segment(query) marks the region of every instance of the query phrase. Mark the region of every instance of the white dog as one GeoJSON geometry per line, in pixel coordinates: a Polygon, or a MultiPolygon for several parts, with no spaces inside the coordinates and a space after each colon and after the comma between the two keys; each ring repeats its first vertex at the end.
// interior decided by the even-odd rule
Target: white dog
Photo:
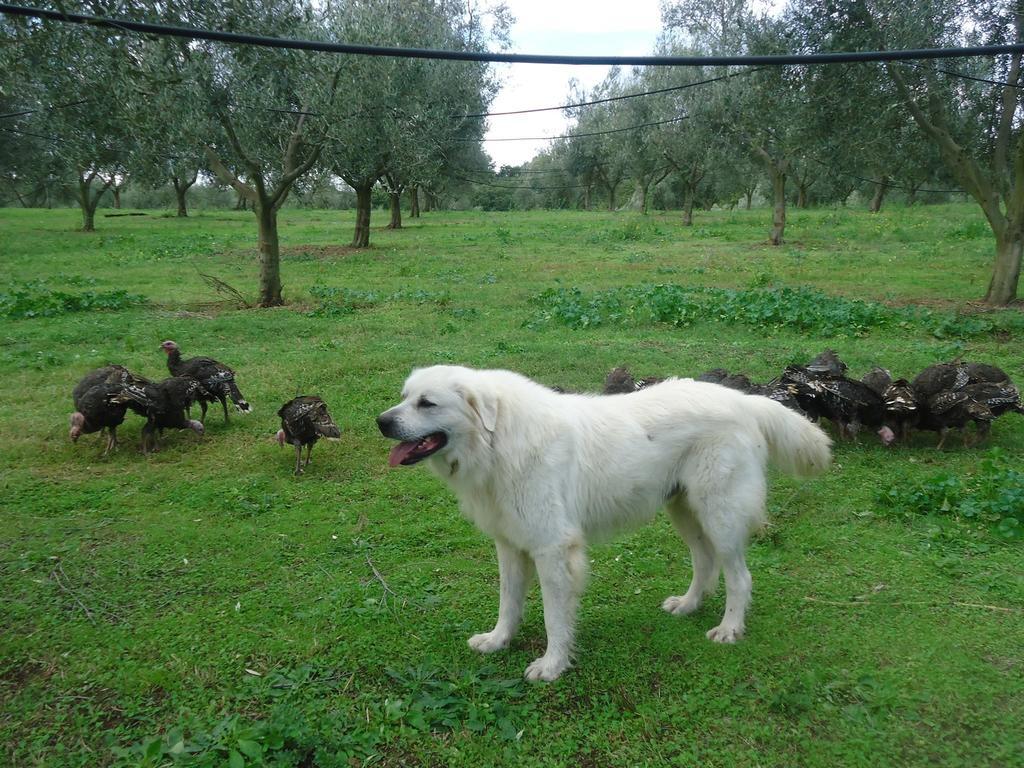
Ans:
{"type": "Polygon", "coordinates": [[[587,573],[587,545],[651,520],[659,508],[666,505],[672,524],[691,550],[693,579],[685,595],[668,597],[661,607],[673,614],[691,614],[717,585],[719,570],[724,571],[727,594],[723,621],[706,634],[712,640],[729,644],[742,637],[752,581],[744,559],[749,532],[763,521],[766,490],[765,467],[768,460],[791,475],[809,476],[823,472],[830,463],[830,440],[816,425],[772,400],[689,379],[667,381],[634,393],[608,396],[559,394],[514,372],[437,366],[412,371],[402,391],[402,402],[377,417],[383,435],[401,441],[390,451],[390,465],[410,465],[422,461],[454,490],[464,514],[495,541],[500,575],[499,615],[494,630],[469,637],[469,646],[484,653],[506,648],[521,622],[524,598],[535,573],[540,581],[547,638],[546,652],[525,669],[528,679],[555,680],[570,664],[577,607],[587,573]]]}

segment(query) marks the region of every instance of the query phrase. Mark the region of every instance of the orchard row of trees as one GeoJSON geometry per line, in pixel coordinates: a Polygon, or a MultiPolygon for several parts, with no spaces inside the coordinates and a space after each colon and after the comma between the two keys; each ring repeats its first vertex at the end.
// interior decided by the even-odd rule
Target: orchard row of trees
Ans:
{"type": "MultiPolygon", "coordinates": [[[[183,214],[186,192],[203,171],[232,187],[254,212],[259,228],[262,305],[281,303],[276,214],[293,191],[341,180],[353,190],[358,204],[353,246],[368,244],[372,190],[384,186],[397,216],[399,195],[409,190],[413,201],[478,178],[477,199],[487,206],[626,206],[646,211],[653,191],[677,204],[690,224],[694,207],[737,203],[760,189],[771,204],[771,243],[784,241],[787,205],[845,201],[855,189],[868,193],[876,211],[889,190],[960,189],[979,204],[992,230],[996,253],[985,301],[998,306],[1015,301],[1024,246],[1024,121],[1019,54],[940,61],[744,68],[654,67],[614,71],[591,93],[571,93],[571,106],[572,130],[524,168],[491,173],[481,147],[485,112],[497,88],[489,68],[480,63],[321,54],[126,34],[109,30],[8,18],[0,21],[0,111],[19,117],[0,122],[2,178],[12,189],[71,174],[87,230],[101,194],[124,178],[173,184],[183,214]]],[[[732,55],[950,47],[1024,42],[1024,0],[929,0],[909,7],[901,0],[792,0],[770,12],[756,0],[663,0],[659,54],[732,55]]],[[[510,19],[503,5],[483,9],[473,0],[87,0],[86,12],[274,36],[479,52],[506,45],[510,19]]]]}
{"type": "MultiPolygon", "coordinates": [[[[483,192],[490,206],[590,206],[598,203],[646,211],[653,188],[682,209],[684,223],[691,223],[694,206],[731,205],[761,190],[772,206],[771,243],[783,242],[787,205],[843,202],[856,190],[867,196],[876,212],[888,191],[901,188],[910,200],[930,190],[961,190],[979,204],[994,234],[996,255],[985,301],[999,306],[1015,300],[1024,248],[1024,148],[1020,54],[946,61],[744,68],[646,68],[612,72],[593,92],[572,94],[571,102],[600,102],[568,111],[574,119],[570,137],[556,142],[519,173],[500,173],[483,192]]],[[[935,0],[909,5],[899,0],[792,0],[770,15],[748,0],[667,0],[662,3],[663,30],[658,54],[703,56],[955,47],[1023,42],[1024,3],[1019,0],[935,0]]]]}
{"type": "MultiPolygon", "coordinates": [[[[171,183],[177,193],[179,214],[186,213],[186,193],[204,171],[232,188],[256,215],[261,263],[260,305],[282,304],[277,215],[296,185],[314,185],[327,176],[340,179],[355,191],[358,215],[352,246],[368,245],[372,188],[380,181],[395,202],[403,192],[426,184],[439,191],[453,174],[488,167],[480,146],[485,123],[477,115],[485,111],[497,88],[486,64],[327,54],[131,34],[104,28],[6,17],[0,20],[0,113],[16,117],[1,121],[0,164],[5,184],[25,196],[51,178],[69,179],[82,209],[83,230],[93,230],[96,206],[104,192],[128,175],[137,183],[171,183]]],[[[473,0],[426,0],[419,2],[368,0],[189,0],[167,3],[154,0],[90,1],[75,9],[98,15],[287,38],[334,40],[360,44],[480,51],[507,44],[508,17],[502,5],[485,11],[473,0]]]]}

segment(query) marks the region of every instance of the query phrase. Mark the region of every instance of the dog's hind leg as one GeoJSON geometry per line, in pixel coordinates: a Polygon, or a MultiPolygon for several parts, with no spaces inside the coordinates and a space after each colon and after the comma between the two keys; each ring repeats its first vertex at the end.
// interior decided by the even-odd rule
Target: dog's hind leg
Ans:
{"type": "Polygon", "coordinates": [[[743,548],[739,547],[725,552],[719,551],[718,555],[721,560],[726,584],[726,609],[721,623],[707,632],[707,637],[715,642],[732,643],[740,639],[745,632],[745,614],[751,600],[752,578],[746,565],[743,548]]]}
{"type": "Polygon", "coordinates": [[[693,577],[687,592],[681,596],[668,596],[661,605],[665,611],[677,615],[686,615],[698,610],[704,596],[713,592],[717,586],[719,569],[715,557],[715,550],[686,500],[685,495],[681,493],[671,498],[666,507],[670,519],[676,531],[687,545],[690,551],[693,570],[693,577]]]}
{"type": "Polygon", "coordinates": [[[752,579],[745,561],[745,550],[751,530],[763,520],[764,505],[766,489],[764,476],[759,467],[747,466],[734,468],[726,485],[715,484],[708,488],[699,500],[691,499],[696,515],[714,550],[717,562],[721,565],[726,586],[726,607],[721,623],[707,632],[707,637],[715,642],[732,643],[740,639],[745,632],[745,615],[751,599],[752,579]]]}
{"type": "Polygon", "coordinates": [[[500,586],[498,619],[493,631],[476,634],[469,638],[468,643],[471,648],[482,653],[489,653],[506,648],[518,629],[522,618],[525,596],[534,575],[534,564],[526,553],[501,540],[495,540],[498,561],[500,586]]]}
{"type": "Polygon", "coordinates": [[[532,662],[525,671],[525,677],[530,680],[555,681],[570,665],[573,648],[575,621],[580,597],[586,580],[587,566],[586,551],[580,538],[533,555],[542,594],[547,646],[544,655],[532,662]]]}

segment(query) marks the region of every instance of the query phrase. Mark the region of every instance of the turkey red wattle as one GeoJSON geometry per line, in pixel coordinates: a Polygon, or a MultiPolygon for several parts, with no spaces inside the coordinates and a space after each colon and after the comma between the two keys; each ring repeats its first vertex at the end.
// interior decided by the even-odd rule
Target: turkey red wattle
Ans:
{"type": "Polygon", "coordinates": [[[446,436],[442,433],[438,432],[416,440],[404,441],[394,446],[389,455],[389,466],[412,465],[424,459],[444,447],[447,442],[446,436]]]}

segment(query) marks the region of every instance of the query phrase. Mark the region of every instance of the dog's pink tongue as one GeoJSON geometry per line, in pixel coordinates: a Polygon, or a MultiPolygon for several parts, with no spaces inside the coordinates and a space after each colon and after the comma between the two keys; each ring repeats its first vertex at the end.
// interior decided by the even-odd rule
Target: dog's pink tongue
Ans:
{"type": "Polygon", "coordinates": [[[392,448],[389,455],[389,466],[394,467],[399,465],[413,452],[419,441],[407,441],[399,443],[392,448]]]}

